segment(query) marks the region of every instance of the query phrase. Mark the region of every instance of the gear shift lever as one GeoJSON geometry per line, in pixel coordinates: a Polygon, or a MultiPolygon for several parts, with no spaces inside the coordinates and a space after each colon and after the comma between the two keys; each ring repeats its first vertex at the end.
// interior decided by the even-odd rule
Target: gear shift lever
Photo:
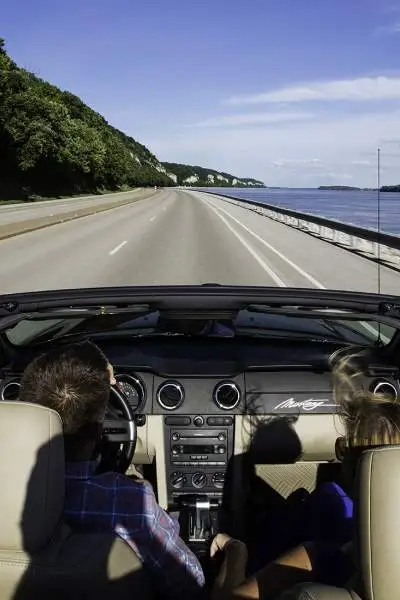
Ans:
{"type": "Polygon", "coordinates": [[[181,499],[181,504],[189,509],[188,520],[188,541],[197,542],[204,542],[209,540],[213,533],[212,528],[212,523],[210,509],[218,509],[218,503],[210,501],[206,496],[187,496],[181,499]]]}
{"type": "Polygon", "coordinates": [[[194,510],[190,516],[189,533],[189,541],[204,541],[209,536],[206,536],[206,529],[209,530],[209,526],[207,526],[209,510],[210,510],[210,504],[208,500],[196,499],[194,506],[194,510]]]}
{"type": "Polygon", "coordinates": [[[197,539],[204,540],[208,539],[210,532],[210,518],[209,520],[210,503],[208,499],[204,500],[197,500],[195,506],[195,534],[197,539]]]}

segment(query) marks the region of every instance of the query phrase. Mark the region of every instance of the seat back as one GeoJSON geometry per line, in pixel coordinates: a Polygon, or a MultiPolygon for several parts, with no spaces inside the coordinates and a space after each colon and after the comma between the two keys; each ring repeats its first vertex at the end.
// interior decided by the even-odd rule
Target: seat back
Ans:
{"type": "Polygon", "coordinates": [[[117,597],[121,600],[136,598],[145,599],[152,597],[152,590],[145,571],[135,553],[122,539],[108,534],[75,533],[62,522],[64,495],[64,449],[61,420],[57,413],[44,407],[28,403],[10,402],[0,402],[0,479],[2,486],[0,497],[0,599],[5,600],[31,600],[38,598],[54,598],[65,600],[81,598],[87,600],[117,597]]]}
{"type": "MultiPolygon", "coordinates": [[[[400,570],[398,560],[400,553],[400,446],[387,446],[365,451],[360,458],[357,470],[354,502],[355,506],[354,519],[355,542],[353,552],[358,569],[357,588],[363,600],[398,600],[400,585],[400,570]]],[[[301,584],[281,596],[280,600],[348,600],[359,597],[349,584],[348,590],[314,584],[301,584]]]]}
{"type": "Polygon", "coordinates": [[[356,552],[365,600],[398,600],[400,587],[400,570],[399,566],[400,546],[400,447],[389,446],[364,452],[358,466],[355,503],[356,533],[356,552]]]}

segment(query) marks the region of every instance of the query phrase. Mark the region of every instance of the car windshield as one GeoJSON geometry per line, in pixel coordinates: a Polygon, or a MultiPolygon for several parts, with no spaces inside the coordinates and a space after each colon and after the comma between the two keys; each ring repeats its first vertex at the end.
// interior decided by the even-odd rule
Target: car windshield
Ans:
{"type": "Polygon", "coordinates": [[[136,317],[132,315],[125,315],[118,324],[113,318],[70,317],[72,318],[23,319],[5,331],[8,340],[15,346],[38,345],[63,337],[76,340],[90,333],[91,338],[116,336],[141,337],[173,335],[219,337],[228,338],[240,336],[263,337],[285,339],[307,340],[323,342],[343,342],[366,346],[385,345],[389,343],[396,332],[396,328],[373,321],[363,321],[356,319],[341,319],[339,314],[328,318],[323,314],[312,317],[293,316],[264,312],[260,306],[255,312],[254,308],[249,310],[245,309],[239,311],[233,318],[224,320],[208,319],[165,322],[159,311],[151,311],[147,314],[136,317]]]}
{"type": "MultiPolygon", "coordinates": [[[[400,10],[390,2],[315,0],[250,0],[245,3],[204,0],[200,2],[152,0],[147,2],[74,0],[65,3],[23,0],[3,6],[0,51],[0,285],[1,294],[126,286],[154,286],[200,285],[276,287],[291,293],[291,288],[390,294],[399,295],[400,211],[400,139],[398,54],[400,10]]],[[[60,322],[30,320],[18,324],[8,335],[18,343],[60,331],[60,322]]],[[[266,317],[261,325],[248,324],[248,334],[299,332],[300,320],[266,317]]],[[[304,317],[301,327],[304,334],[346,336],[344,325],[321,322],[321,329],[304,317]]],[[[365,328],[360,317],[354,335],[376,340],[377,323],[365,328]]],[[[381,331],[383,344],[393,336],[391,328],[381,331]]]]}

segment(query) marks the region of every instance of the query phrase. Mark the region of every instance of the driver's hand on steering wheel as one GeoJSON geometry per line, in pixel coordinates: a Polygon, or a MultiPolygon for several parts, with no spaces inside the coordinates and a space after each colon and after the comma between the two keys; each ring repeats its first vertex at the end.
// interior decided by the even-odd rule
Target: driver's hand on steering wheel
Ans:
{"type": "Polygon", "coordinates": [[[107,368],[110,378],[110,385],[116,385],[117,381],[114,375],[114,373],[113,366],[109,363],[108,362],[107,368]]]}

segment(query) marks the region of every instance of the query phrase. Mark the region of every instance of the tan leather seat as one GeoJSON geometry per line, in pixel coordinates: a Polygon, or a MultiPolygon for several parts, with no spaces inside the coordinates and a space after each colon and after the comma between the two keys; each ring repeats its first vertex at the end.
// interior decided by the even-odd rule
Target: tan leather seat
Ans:
{"type": "Polygon", "coordinates": [[[64,498],[64,448],[60,416],[55,412],[33,404],[13,402],[0,402],[0,600],[67,599],[146,599],[152,597],[150,585],[146,573],[136,555],[124,541],[112,535],[74,532],[61,521],[64,498]]]}
{"type": "Polygon", "coordinates": [[[400,447],[388,447],[365,451],[359,460],[355,490],[355,543],[353,551],[358,570],[360,584],[356,586],[359,594],[349,585],[348,589],[341,589],[314,584],[300,585],[281,596],[281,600],[349,600],[362,598],[362,600],[399,600],[400,594],[400,447]]]}

